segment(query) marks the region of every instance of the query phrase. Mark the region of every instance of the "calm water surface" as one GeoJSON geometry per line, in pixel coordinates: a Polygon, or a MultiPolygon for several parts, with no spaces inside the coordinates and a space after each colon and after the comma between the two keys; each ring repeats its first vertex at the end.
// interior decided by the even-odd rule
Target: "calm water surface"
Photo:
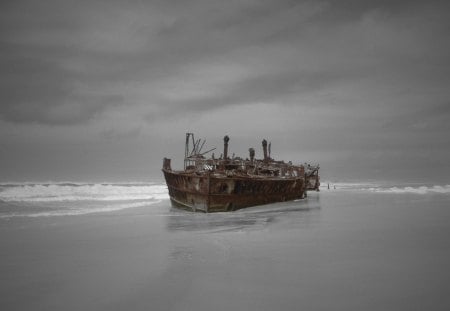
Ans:
{"type": "Polygon", "coordinates": [[[21,309],[112,310],[252,310],[450,310],[450,298],[448,292],[450,277],[450,197],[443,187],[431,192],[419,187],[378,189],[349,186],[310,194],[307,200],[269,205],[229,213],[197,214],[171,209],[166,198],[158,204],[80,216],[14,217],[1,219],[1,238],[4,254],[0,271],[4,277],[0,282],[5,310],[21,309]]]}
{"type": "Polygon", "coordinates": [[[175,284],[166,290],[178,292],[182,298],[180,306],[184,305],[205,310],[221,305],[254,310],[415,310],[434,309],[447,310],[450,306],[450,299],[446,294],[450,277],[450,209],[448,197],[441,195],[396,194],[392,193],[330,192],[322,191],[309,197],[308,202],[296,202],[242,211],[235,214],[176,217],[167,218],[167,229],[177,236],[173,262],[166,273],[175,275],[180,271],[186,278],[184,285],[190,284],[187,297],[182,295],[186,289],[183,285],[175,284]]]}

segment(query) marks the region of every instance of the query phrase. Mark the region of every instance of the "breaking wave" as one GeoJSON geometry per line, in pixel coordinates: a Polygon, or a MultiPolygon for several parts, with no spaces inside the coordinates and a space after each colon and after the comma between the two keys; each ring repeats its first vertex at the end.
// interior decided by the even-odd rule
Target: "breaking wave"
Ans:
{"type": "Polygon", "coordinates": [[[0,200],[6,202],[49,202],[72,201],[120,201],[137,200],[160,199],[164,199],[168,198],[167,187],[162,184],[89,184],[65,183],[59,184],[0,184],[0,200]]]}
{"type": "Polygon", "coordinates": [[[449,194],[450,192],[450,185],[441,186],[439,185],[436,185],[432,186],[418,186],[414,187],[410,186],[402,187],[398,187],[396,186],[384,189],[382,188],[369,188],[368,190],[373,192],[392,193],[398,193],[402,194],[406,193],[419,194],[433,194],[431,193],[449,194]]]}
{"type": "MultiPolygon", "coordinates": [[[[354,191],[381,193],[404,194],[418,194],[422,195],[427,194],[450,194],[450,185],[422,185],[414,184],[416,185],[400,184],[395,185],[393,184],[372,182],[372,183],[367,182],[365,183],[337,183],[329,184],[329,189],[335,191],[335,190],[354,191]]],[[[324,191],[327,190],[328,186],[327,184],[322,184],[321,187],[324,191]]]]}
{"type": "Polygon", "coordinates": [[[14,183],[0,184],[0,219],[8,219],[12,217],[42,217],[75,215],[79,215],[103,212],[108,212],[153,205],[165,199],[168,199],[168,193],[167,188],[164,184],[152,183],[126,183],[118,184],[105,183],[99,184],[77,183],[26,183],[22,184],[14,183]]]}

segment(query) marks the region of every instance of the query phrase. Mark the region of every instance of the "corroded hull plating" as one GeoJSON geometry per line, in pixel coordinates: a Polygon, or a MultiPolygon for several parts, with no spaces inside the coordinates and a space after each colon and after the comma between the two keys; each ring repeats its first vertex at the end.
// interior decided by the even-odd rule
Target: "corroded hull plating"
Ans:
{"type": "Polygon", "coordinates": [[[228,151],[229,143],[229,137],[225,135],[223,152],[218,159],[213,154],[208,159],[204,155],[216,149],[215,148],[202,152],[205,141],[195,140],[193,133],[186,133],[185,153],[183,170],[172,170],[170,158],[163,158],[163,171],[170,197],[173,206],[195,211],[210,212],[219,212],[232,211],[252,206],[260,205],[277,202],[289,201],[305,198],[308,190],[318,190],[320,185],[318,172],[320,166],[302,165],[296,165],[291,162],[275,160],[271,157],[271,144],[264,139],[262,143],[263,151],[263,158],[259,159],[255,157],[255,148],[249,148],[249,158],[237,157],[233,154],[230,158],[228,151]]]}
{"type": "Polygon", "coordinates": [[[171,200],[173,206],[194,211],[207,212],[220,212],[231,211],[247,207],[271,203],[305,198],[305,180],[303,176],[287,178],[275,177],[268,178],[264,177],[233,176],[229,177],[211,172],[206,172],[202,174],[192,174],[181,171],[174,171],[163,169],[171,200]]]}

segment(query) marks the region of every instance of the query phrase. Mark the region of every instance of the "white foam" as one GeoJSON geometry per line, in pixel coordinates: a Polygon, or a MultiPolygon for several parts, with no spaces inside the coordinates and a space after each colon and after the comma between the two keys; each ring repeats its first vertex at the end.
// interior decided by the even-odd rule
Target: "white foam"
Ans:
{"type": "Polygon", "coordinates": [[[147,200],[153,199],[156,200],[168,198],[167,187],[162,184],[84,184],[64,183],[66,184],[33,184],[11,185],[0,185],[0,200],[7,202],[48,202],[71,201],[114,201],[147,200]]]}
{"type": "Polygon", "coordinates": [[[441,186],[439,185],[436,185],[432,186],[419,186],[413,187],[409,186],[401,187],[393,187],[382,189],[384,188],[369,188],[368,190],[373,191],[371,192],[393,193],[397,193],[401,194],[405,193],[420,194],[424,194],[437,193],[446,194],[450,193],[450,185],[441,186]]]}
{"type": "Polygon", "coordinates": [[[121,210],[131,208],[142,207],[162,202],[157,200],[150,202],[149,201],[141,202],[129,203],[123,204],[107,205],[99,207],[90,207],[90,206],[68,209],[61,209],[50,211],[33,212],[21,213],[11,213],[3,215],[0,215],[0,218],[7,219],[15,217],[33,217],[31,218],[40,217],[67,216],[82,215],[96,213],[109,212],[121,210]]]}
{"type": "Polygon", "coordinates": [[[382,182],[378,183],[374,182],[354,182],[356,183],[338,182],[340,183],[322,183],[320,188],[324,191],[346,191],[369,192],[382,193],[405,194],[409,193],[414,194],[450,194],[450,185],[427,185],[413,184],[415,185],[407,184],[400,184],[402,183],[395,184],[391,182],[382,182]],[[330,185],[328,190],[328,184],[330,185]]]}

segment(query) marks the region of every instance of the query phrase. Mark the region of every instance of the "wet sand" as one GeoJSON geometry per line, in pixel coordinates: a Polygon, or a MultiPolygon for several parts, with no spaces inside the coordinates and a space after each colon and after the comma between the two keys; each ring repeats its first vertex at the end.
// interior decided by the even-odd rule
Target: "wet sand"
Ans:
{"type": "Polygon", "coordinates": [[[314,193],[305,201],[284,203],[230,213],[212,214],[196,214],[170,209],[168,199],[156,205],[113,212],[72,216],[27,218],[14,218],[0,221],[0,239],[2,251],[0,270],[1,310],[277,310],[448,310],[450,302],[447,292],[450,273],[449,211],[447,196],[426,196],[339,193],[335,190],[318,194],[314,193]]]}

